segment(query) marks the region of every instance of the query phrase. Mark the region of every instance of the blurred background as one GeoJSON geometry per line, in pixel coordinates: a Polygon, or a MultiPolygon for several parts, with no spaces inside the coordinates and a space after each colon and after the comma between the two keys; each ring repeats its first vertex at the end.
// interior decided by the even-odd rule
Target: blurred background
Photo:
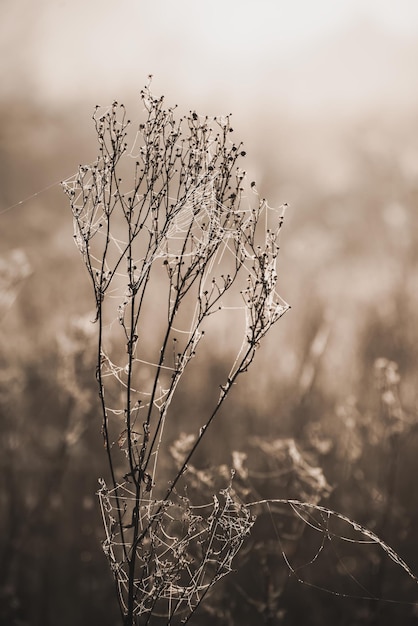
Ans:
{"type": "MultiPolygon", "coordinates": [[[[279,292],[292,307],[259,351],[256,367],[235,391],[218,426],[223,435],[217,461],[228,463],[231,450],[245,450],[258,493],[291,497],[310,496],[301,487],[301,476],[308,468],[321,470],[331,490],[323,502],[375,531],[418,572],[418,547],[414,530],[418,521],[417,471],[418,235],[418,4],[413,0],[293,0],[168,1],[111,0],[2,0],[0,7],[0,412],[0,506],[0,624],[10,625],[116,625],[118,615],[111,576],[99,542],[103,536],[96,498],[97,477],[106,473],[95,383],[95,327],[89,324],[95,304],[86,273],[74,243],[71,210],[58,183],[98,156],[92,116],[95,105],[124,102],[133,121],[142,119],[139,91],[153,74],[152,91],[183,110],[212,115],[232,113],[235,140],[245,142],[247,173],[272,206],[288,203],[279,268],[279,292]],[[298,447],[302,465],[288,451],[291,440],[298,447]],[[266,452],[264,440],[277,441],[276,452],[266,452]]],[[[261,525],[253,540],[259,551],[243,554],[241,578],[231,575],[194,623],[240,624],[418,624],[416,584],[369,547],[353,544],[349,553],[322,554],[311,567],[293,576],[275,540],[277,527],[261,525]]],[[[306,526],[293,532],[292,556],[298,564],[309,562],[318,551],[317,539],[306,526]]],[[[204,404],[207,386],[216,381],[223,355],[209,353],[205,378],[191,381],[190,396],[204,404]]]]}

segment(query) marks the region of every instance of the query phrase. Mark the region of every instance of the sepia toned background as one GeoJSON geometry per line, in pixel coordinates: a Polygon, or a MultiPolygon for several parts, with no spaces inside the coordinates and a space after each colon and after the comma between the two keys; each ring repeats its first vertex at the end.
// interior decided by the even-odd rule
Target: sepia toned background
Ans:
{"type": "MultiPolygon", "coordinates": [[[[152,91],[182,112],[192,110],[211,116],[232,113],[235,140],[244,142],[248,175],[271,205],[289,204],[281,242],[278,291],[292,307],[262,346],[254,369],[233,393],[218,425],[224,443],[200,463],[228,463],[231,450],[245,449],[259,471],[262,448],[253,437],[294,442],[311,468],[321,468],[333,492],[323,502],[376,532],[418,572],[418,547],[414,533],[418,520],[417,473],[418,279],[418,4],[412,0],[384,1],[180,0],[60,1],[2,0],[0,7],[0,491],[0,623],[19,625],[115,624],[118,617],[111,576],[100,546],[102,531],[96,499],[97,477],[107,472],[101,444],[95,378],[94,298],[74,241],[71,212],[59,183],[98,155],[92,117],[95,105],[123,101],[134,123],[142,118],[139,92],[152,73],[152,91]]],[[[329,555],[294,577],[276,545],[277,553],[269,544],[255,568],[264,584],[256,591],[244,556],[241,579],[228,579],[217,601],[239,606],[252,588],[254,595],[237,624],[414,624],[418,618],[414,582],[365,546],[355,545],[350,555],[329,555]]],[[[215,385],[224,355],[217,350],[208,355],[205,379],[197,378],[190,387],[190,403],[204,407],[209,385],[215,385]]],[[[293,558],[307,564],[319,548],[307,530],[299,533],[293,558]]],[[[289,497],[301,496],[291,481],[275,485],[274,473],[284,461],[278,458],[268,468],[270,498],[276,487],[289,497]]],[[[208,623],[204,609],[194,623],[208,623]]],[[[216,624],[231,623],[218,612],[216,624]]],[[[224,340],[230,329],[218,329],[224,340]]]]}

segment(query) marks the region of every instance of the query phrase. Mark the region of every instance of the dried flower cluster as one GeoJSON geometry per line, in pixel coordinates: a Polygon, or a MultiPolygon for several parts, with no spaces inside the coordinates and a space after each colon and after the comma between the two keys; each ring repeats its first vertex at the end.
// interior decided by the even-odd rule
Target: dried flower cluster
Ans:
{"type": "Polygon", "coordinates": [[[149,618],[164,603],[170,621],[186,606],[191,614],[211,585],[230,570],[231,562],[251,525],[249,514],[226,489],[197,516],[191,504],[176,494],[176,487],[190,459],[238,376],[249,368],[261,339],[289,307],[276,293],[278,242],[285,206],[276,211],[258,197],[254,184],[245,192],[245,173],[237,164],[246,155],[241,146],[229,140],[232,130],[229,116],[209,119],[193,112],[177,119],[174,108],[165,108],[163,98],[155,98],[148,87],[141,92],[146,117],[132,137],[124,106],[115,102],[105,111],[98,106],[93,117],[99,144],[99,155],[94,164],[80,167],[76,175],[62,184],[73,211],[76,243],[82,255],[94,289],[98,332],[97,378],[102,412],[102,430],[110,468],[110,487],[103,482],[99,493],[107,534],[104,547],[116,578],[121,609],[127,626],[149,618]],[[228,307],[244,317],[243,334],[238,351],[212,411],[199,426],[198,434],[169,484],[159,476],[159,457],[167,452],[163,442],[164,424],[171,418],[170,405],[179,382],[204,337],[206,319],[228,307]],[[155,311],[149,316],[157,296],[155,311]]]}

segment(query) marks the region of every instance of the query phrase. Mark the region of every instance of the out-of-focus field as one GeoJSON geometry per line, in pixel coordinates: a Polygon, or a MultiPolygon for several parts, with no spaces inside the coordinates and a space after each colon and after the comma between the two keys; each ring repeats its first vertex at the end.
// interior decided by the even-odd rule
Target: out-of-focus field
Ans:
{"type": "MultiPolygon", "coordinates": [[[[254,436],[268,439],[293,438],[313,467],[321,467],[333,491],[326,503],[377,532],[417,570],[418,558],[414,535],[418,505],[414,487],[417,464],[416,404],[417,348],[417,228],[418,152],[414,140],[417,121],[412,117],[391,126],[375,119],[361,120],[341,136],[324,137],[323,153],[316,158],[330,161],[322,181],[307,160],[306,138],[301,129],[300,145],[284,149],[285,140],[264,146],[256,169],[265,173],[258,184],[264,195],[278,202],[287,188],[297,199],[290,207],[282,237],[279,287],[292,307],[260,349],[255,366],[233,393],[200,461],[202,465],[230,463],[231,450],[246,450],[252,464],[260,464],[260,446],[249,444],[254,436]],[[376,358],[396,362],[400,377],[399,390],[403,413],[399,417],[396,394],[379,392],[378,381],[387,365],[376,358]]],[[[102,533],[95,494],[98,476],[106,474],[95,385],[95,351],[92,294],[73,240],[70,211],[58,185],[1,214],[1,315],[1,467],[2,623],[31,624],[63,624],[116,623],[111,577],[99,543],[102,533]]],[[[319,558],[307,575],[311,583],[342,594],[400,600],[387,605],[331,595],[308,587],[291,578],[271,525],[267,553],[258,568],[265,580],[248,608],[251,620],[261,619],[269,591],[285,624],[308,623],[370,623],[375,610],[383,611],[379,623],[412,623],[414,594],[408,579],[387,568],[379,575],[380,560],[367,545],[356,545],[349,556],[319,558]],[[353,576],[364,586],[356,588],[353,576]]],[[[17,102],[2,107],[2,185],[3,207],[45,185],[83,158],[94,156],[94,132],[77,126],[70,116],[46,116],[17,102]]],[[[193,412],[205,409],[205,396],[219,384],[217,373],[231,328],[221,328],[218,346],[190,384],[182,413],[188,417],[181,428],[193,432],[193,412]]],[[[269,496],[301,497],[297,486],[274,481],[282,460],[276,459],[261,482],[269,496]]],[[[296,559],[309,561],[316,550],[307,528],[299,536],[296,559]]],[[[252,586],[250,573],[239,580],[239,589],[252,586]]],[[[230,595],[235,585],[233,574],[226,584],[230,595]]],[[[292,126],[289,118],[282,133],[292,126]]]]}
{"type": "MultiPolygon", "coordinates": [[[[236,110],[235,138],[246,137],[248,174],[271,205],[290,204],[281,238],[279,292],[292,307],[261,347],[254,366],[233,392],[197,462],[203,467],[231,463],[231,451],[245,450],[255,491],[262,497],[308,498],[320,468],[332,489],[323,503],[373,531],[395,550],[418,576],[417,414],[418,336],[418,115],[412,102],[337,112],[332,118],[315,110],[310,114],[260,107],[245,115],[236,110]],[[299,462],[290,452],[292,439],[301,455],[299,462]],[[276,455],[264,446],[276,440],[276,455]]],[[[79,163],[93,162],[97,152],[89,104],[47,109],[24,98],[11,97],[0,102],[0,550],[0,624],[27,626],[117,624],[118,614],[111,575],[100,545],[103,534],[96,496],[98,476],[106,475],[95,376],[94,302],[88,279],[73,241],[71,211],[57,181],[74,173],[79,163]]],[[[253,536],[237,562],[238,574],[232,573],[208,601],[210,612],[200,609],[194,623],[295,625],[414,624],[418,620],[417,585],[383,553],[367,543],[341,542],[330,533],[302,524],[285,536],[285,524],[265,515],[256,524],[253,536]]],[[[194,414],[204,410],[209,392],[217,387],[232,328],[219,327],[212,351],[191,379],[179,406],[182,430],[194,432],[194,414]]],[[[129,116],[139,121],[138,101],[128,96],[129,116]]],[[[175,423],[168,430],[175,437],[175,423]]]]}

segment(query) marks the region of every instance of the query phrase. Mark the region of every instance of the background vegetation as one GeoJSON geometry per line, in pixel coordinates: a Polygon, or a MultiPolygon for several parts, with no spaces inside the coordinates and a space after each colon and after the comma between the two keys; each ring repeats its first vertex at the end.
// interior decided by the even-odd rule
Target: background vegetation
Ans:
{"type": "MultiPolygon", "coordinates": [[[[257,355],[257,372],[236,389],[198,461],[202,468],[231,463],[231,450],[245,450],[255,491],[265,497],[309,497],[313,492],[300,484],[301,471],[285,444],[266,454],[264,441],[294,441],[309,466],[322,468],[332,490],[326,503],[378,533],[418,571],[418,555],[414,535],[418,511],[414,485],[417,468],[416,389],[417,306],[416,301],[417,227],[414,214],[418,182],[410,161],[404,162],[405,146],[395,155],[391,138],[391,161],[384,146],[371,148],[359,133],[347,148],[352,163],[362,163],[348,190],[334,194],[311,186],[300,187],[305,201],[290,215],[282,243],[280,289],[293,308],[272,333],[270,341],[257,355]]],[[[2,214],[1,441],[1,562],[1,619],[4,624],[54,624],[59,617],[61,624],[115,624],[116,610],[112,582],[99,541],[103,534],[96,499],[97,477],[105,473],[94,371],[95,347],[92,298],[72,238],[71,216],[57,188],[53,188],[2,214]]],[[[354,545],[349,553],[327,554],[297,576],[306,582],[341,594],[333,595],[296,581],[282,557],[275,523],[264,520],[254,530],[255,553],[243,553],[240,572],[220,585],[219,596],[210,603],[219,623],[300,623],[318,624],[331,623],[414,623],[416,592],[410,580],[395,573],[370,547],[354,545]],[[390,603],[354,599],[348,596],[374,597],[399,601],[390,603]],[[228,612],[223,609],[222,593],[228,596],[228,612]]],[[[13,159],[16,108],[3,107],[3,153],[8,153],[8,176],[4,178],[4,196],[10,200],[13,180],[42,180],[45,170],[53,171],[58,136],[41,152],[38,140],[13,159]]],[[[202,365],[184,396],[179,415],[191,415],[204,408],[206,393],[220,382],[222,369],[215,344],[210,361],[202,365]]],[[[44,135],[51,131],[68,138],[68,161],[74,161],[84,142],[65,117],[54,122],[38,113],[36,130],[28,113],[21,104],[18,136],[44,135]]],[[[316,533],[292,528],[289,553],[296,563],[308,562],[318,549],[316,533]]],[[[276,179],[263,185],[289,185],[289,180],[281,180],[280,167],[276,179]]],[[[232,329],[219,328],[219,339],[223,343],[232,329]]],[[[183,420],[186,433],[192,426],[183,420]]]]}

